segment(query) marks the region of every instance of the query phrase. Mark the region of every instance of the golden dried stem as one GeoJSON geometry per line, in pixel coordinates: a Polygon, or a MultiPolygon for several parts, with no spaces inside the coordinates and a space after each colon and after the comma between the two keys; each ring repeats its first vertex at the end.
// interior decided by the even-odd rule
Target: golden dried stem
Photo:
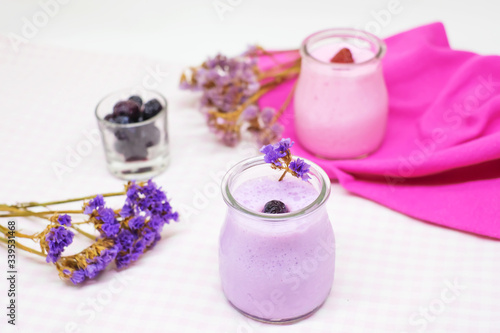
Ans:
{"type": "Polygon", "coordinates": [[[42,218],[46,216],[46,215],[59,214],[83,214],[83,210],[64,210],[60,211],[50,211],[40,212],[24,211],[20,211],[15,213],[7,214],[0,214],[0,217],[19,217],[23,216],[28,217],[26,216],[42,217],[42,218]]]}
{"type": "Polygon", "coordinates": [[[274,116],[271,122],[271,124],[273,124],[279,119],[286,109],[291,101],[293,97],[297,84],[298,80],[297,82],[296,80],[291,90],[288,95],[283,104],[278,111],[274,116]]]}
{"type": "Polygon", "coordinates": [[[288,169],[286,169],[279,179],[279,181],[282,181],[283,180],[285,176],[288,171],[288,169]]]}
{"type": "Polygon", "coordinates": [[[93,235],[86,232],[79,228],[80,227],[74,226],[72,223],[72,228],[81,234],[87,237],[92,240],[95,240],[98,236],[93,235]]]}
{"type": "MultiPolygon", "coordinates": [[[[36,250],[30,248],[21,244],[18,242],[16,242],[16,248],[18,248],[34,254],[44,257],[46,257],[46,255],[36,250]]],[[[0,236],[0,241],[4,243],[9,244],[9,240],[5,238],[1,237],[0,236]]]]}
{"type": "Polygon", "coordinates": [[[258,91],[242,104],[233,112],[209,111],[210,113],[219,118],[227,120],[236,120],[245,109],[247,107],[252,104],[256,103],[261,96],[273,89],[283,82],[293,77],[296,71],[297,70],[287,70],[285,74],[285,71],[282,75],[275,77],[274,80],[263,85],[261,87],[258,91]]]}
{"type": "Polygon", "coordinates": [[[280,61],[275,58],[275,55],[279,53],[287,53],[291,52],[298,51],[297,49],[293,50],[274,51],[272,52],[266,51],[265,49],[261,48],[259,48],[263,55],[269,56],[272,61],[279,65],[280,63],[280,61]]]}
{"type": "Polygon", "coordinates": [[[259,80],[266,79],[266,78],[279,76],[284,74],[286,75],[291,72],[297,72],[297,74],[300,70],[301,59],[300,58],[298,59],[290,62],[284,63],[282,63],[265,71],[261,72],[257,75],[259,80]]]}
{"type": "MultiPolygon", "coordinates": [[[[16,205],[13,205],[13,207],[21,208],[25,208],[39,206],[45,206],[72,202],[79,201],[88,200],[92,199],[96,197],[96,195],[90,195],[92,196],[87,196],[71,199],[54,201],[39,203],[36,202],[20,203],[16,205]]],[[[124,191],[120,192],[117,192],[101,194],[104,197],[108,197],[115,196],[124,195],[127,193],[124,191]]]]}

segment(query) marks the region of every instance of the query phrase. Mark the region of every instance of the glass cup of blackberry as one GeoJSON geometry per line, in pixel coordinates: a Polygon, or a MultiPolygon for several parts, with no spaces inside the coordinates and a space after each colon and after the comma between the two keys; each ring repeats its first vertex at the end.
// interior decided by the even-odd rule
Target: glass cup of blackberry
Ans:
{"type": "Polygon", "coordinates": [[[167,106],[166,99],[157,92],[149,90],[134,91],[128,89],[115,92],[103,98],[96,107],[96,115],[103,142],[108,168],[113,175],[125,180],[137,179],[137,180],[150,178],[164,171],[169,161],[169,146],[167,126],[167,106]]]}

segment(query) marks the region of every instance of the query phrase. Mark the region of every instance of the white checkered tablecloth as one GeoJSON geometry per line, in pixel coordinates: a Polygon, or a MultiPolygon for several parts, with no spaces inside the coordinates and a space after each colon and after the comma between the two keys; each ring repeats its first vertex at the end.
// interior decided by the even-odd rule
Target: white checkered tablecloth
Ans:
{"type": "MultiPolygon", "coordinates": [[[[232,163],[255,154],[256,150],[247,146],[231,149],[218,144],[205,126],[203,116],[198,113],[194,95],[176,89],[181,67],[150,60],[26,45],[16,55],[3,37],[0,41],[0,202],[39,201],[121,190],[123,182],[108,175],[100,142],[92,142],[87,137],[98,128],[92,111],[100,98],[109,92],[123,87],[139,85],[155,71],[168,74],[158,76],[158,88],[169,100],[169,112],[172,159],[168,170],[154,180],[166,189],[174,207],[182,213],[180,223],[165,227],[162,241],[150,252],[129,268],[120,272],[112,269],[84,286],[75,287],[58,279],[56,269],[37,257],[19,253],[18,324],[15,329],[6,324],[6,249],[0,245],[0,332],[201,332],[229,333],[260,332],[500,332],[500,242],[439,227],[413,219],[346,192],[337,184],[333,184],[332,195],[327,205],[337,239],[336,274],[332,292],[324,306],[311,318],[293,325],[275,326],[258,323],[245,318],[228,305],[222,293],[218,273],[218,236],[226,210],[221,196],[217,179],[232,163]],[[90,142],[92,149],[79,159],[70,160],[71,170],[58,176],[53,168],[55,163],[67,164],[72,154],[83,141],[90,142]]],[[[38,221],[18,218],[18,226],[29,231],[42,224],[38,221]]]]}

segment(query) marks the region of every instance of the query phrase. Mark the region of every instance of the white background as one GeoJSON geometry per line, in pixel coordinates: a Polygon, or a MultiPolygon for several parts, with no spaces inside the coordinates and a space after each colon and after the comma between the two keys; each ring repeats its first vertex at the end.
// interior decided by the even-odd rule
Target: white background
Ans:
{"type": "MultiPolygon", "coordinates": [[[[399,0],[399,13],[387,18],[374,29],[369,22],[376,22],[374,14],[388,8],[390,0],[339,1],[335,0],[284,1],[244,0],[139,1],[125,0],[65,0],[66,5],[61,5],[60,11],[31,41],[75,48],[125,54],[138,54],[186,64],[195,64],[218,51],[231,55],[240,53],[247,45],[257,43],[268,48],[295,48],[309,33],[330,27],[366,27],[383,37],[423,24],[438,21],[445,23],[452,46],[485,54],[500,54],[498,11],[500,7],[498,1],[490,0],[465,1],[461,0],[399,0]],[[214,3],[234,4],[233,9],[225,12],[221,17],[215,9],[214,3]]],[[[27,0],[19,1],[1,0],[0,5],[0,33],[21,33],[23,16],[29,19],[40,9],[39,1],[27,0]]]]}
{"type": "MultiPolygon", "coordinates": [[[[257,43],[269,49],[296,48],[307,34],[329,27],[354,27],[370,29],[383,37],[434,21],[444,21],[452,47],[487,54],[500,54],[500,5],[494,0],[462,1],[401,0],[396,14],[386,15],[392,1],[199,1],[137,1],[73,0],[60,6],[48,22],[29,37],[19,53],[13,53],[8,42],[0,44],[0,202],[57,199],[120,189],[122,182],[110,176],[105,169],[103,153],[99,144],[67,174],[59,179],[52,167],[54,161],[63,162],[68,155],[66,147],[74,149],[87,138],[82,133],[97,128],[91,112],[100,97],[115,89],[140,83],[149,68],[159,67],[169,73],[158,87],[168,98],[172,146],[172,162],[168,170],[156,179],[167,191],[174,207],[188,207],[197,214],[184,214],[178,224],[166,228],[163,241],[132,267],[119,273],[111,270],[92,283],[77,289],[59,280],[53,267],[34,257],[20,257],[19,332],[70,332],[67,325],[74,322],[80,332],[382,332],[500,332],[500,244],[495,241],[435,226],[415,220],[348,193],[334,183],[328,208],[337,238],[336,278],[331,296],[320,311],[306,321],[290,326],[269,326],[250,321],[241,316],[226,303],[220,289],[217,268],[217,239],[225,208],[215,179],[233,163],[256,152],[247,146],[231,149],[219,145],[208,132],[192,95],[176,89],[181,67],[197,64],[218,51],[231,55],[240,53],[247,45],[257,43]],[[86,301],[110,295],[109,301],[92,311],[93,317],[78,312],[78,308],[89,309],[86,301]],[[451,282],[463,286],[451,303],[439,301],[451,282]],[[219,15],[213,3],[232,3],[232,10],[219,15]],[[436,310],[431,319],[424,319],[418,312],[434,306],[436,310]],[[123,283],[124,289],[109,294],[111,283],[123,283]]],[[[0,34],[5,36],[22,35],[25,20],[31,21],[43,9],[38,1],[0,0],[0,34]]],[[[37,227],[36,223],[21,219],[17,221],[26,229],[37,227]]],[[[0,331],[4,333],[5,315],[0,311],[0,331]]],[[[5,263],[0,249],[1,282],[5,263]]],[[[0,283],[0,295],[5,298],[5,284],[0,283]]]]}

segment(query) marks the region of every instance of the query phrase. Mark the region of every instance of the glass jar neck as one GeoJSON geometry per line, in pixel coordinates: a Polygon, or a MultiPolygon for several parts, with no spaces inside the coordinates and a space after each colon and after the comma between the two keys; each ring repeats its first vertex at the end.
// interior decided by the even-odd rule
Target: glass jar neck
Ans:
{"type": "MultiPolygon", "coordinates": [[[[326,67],[345,70],[358,68],[367,65],[379,63],[385,54],[386,50],[386,44],[378,37],[370,33],[361,30],[353,29],[329,29],[317,32],[307,37],[303,42],[300,49],[301,55],[303,59],[326,67]],[[372,53],[372,57],[364,57],[363,60],[352,63],[333,63],[328,60],[320,59],[314,55],[315,51],[321,46],[335,44],[349,45],[353,48],[372,53]]],[[[330,56],[333,57],[335,53],[330,56]]]]}
{"type": "MultiPolygon", "coordinates": [[[[280,176],[280,172],[271,168],[270,164],[266,163],[261,155],[253,158],[247,159],[240,162],[231,168],[224,177],[221,184],[223,197],[229,208],[247,216],[260,220],[273,222],[280,221],[285,221],[310,214],[314,212],[324,205],[329,197],[331,188],[330,179],[322,169],[317,165],[309,160],[304,161],[310,165],[310,173],[311,179],[308,181],[318,190],[318,195],[313,202],[302,208],[289,213],[277,214],[268,214],[249,209],[235,199],[233,192],[242,181],[260,176],[275,175],[277,180],[280,176]]],[[[286,177],[293,177],[291,174],[286,177]]]]}

